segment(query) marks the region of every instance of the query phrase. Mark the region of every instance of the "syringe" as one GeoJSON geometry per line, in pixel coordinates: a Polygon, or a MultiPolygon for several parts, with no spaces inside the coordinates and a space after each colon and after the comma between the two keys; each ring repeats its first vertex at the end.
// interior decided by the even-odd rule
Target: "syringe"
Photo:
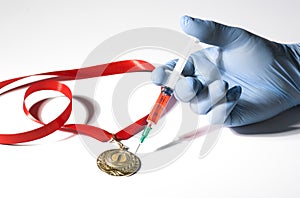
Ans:
{"type": "Polygon", "coordinates": [[[142,135],[140,139],[140,142],[135,152],[136,153],[141,145],[147,137],[152,128],[152,126],[158,122],[164,111],[173,93],[176,83],[179,79],[182,72],[187,62],[194,44],[200,42],[197,40],[193,39],[193,43],[192,41],[190,41],[185,49],[183,55],[185,56],[182,58],[180,57],[177,62],[172,72],[169,77],[168,81],[166,85],[162,87],[161,92],[156,101],[152,109],[147,118],[147,125],[144,129],[142,133],[142,135]]]}

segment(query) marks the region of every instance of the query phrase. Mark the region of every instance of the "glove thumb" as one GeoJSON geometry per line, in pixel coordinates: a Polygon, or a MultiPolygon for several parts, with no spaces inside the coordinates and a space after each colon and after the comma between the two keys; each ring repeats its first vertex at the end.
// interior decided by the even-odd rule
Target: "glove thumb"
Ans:
{"type": "Polygon", "coordinates": [[[204,43],[221,47],[225,47],[230,45],[231,44],[235,45],[239,45],[244,42],[248,39],[250,38],[250,33],[240,28],[227,26],[222,24],[217,23],[213,21],[204,20],[193,18],[189,16],[182,16],[180,22],[181,28],[182,28],[184,32],[199,39],[200,41],[204,43]]]}

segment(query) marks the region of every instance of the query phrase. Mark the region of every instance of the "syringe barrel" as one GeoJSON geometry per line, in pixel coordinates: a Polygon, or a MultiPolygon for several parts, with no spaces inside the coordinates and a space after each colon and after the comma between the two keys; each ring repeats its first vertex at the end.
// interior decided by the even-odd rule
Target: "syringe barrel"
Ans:
{"type": "Polygon", "coordinates": [[[181,74],[184,69],[185,66],[188,61],[188,59],[191,53],[194,48],[195,45],[199,43],[199,40],[193,37],[192,36],[190,41],[189,41],[184,49],[182,54],[183,56],[179,58],[166,84],[166,86],[174,90],[176,82],[180,79],[181,74]]]}
{"type": "Polygon", "coordinates": [[[177,82],[180,78],[182,72],[188,60],[189,59],[179,58],[178,62],[177,62],[175,67],[168,79],[166,86],[174,90],[175,86],[177,82]]]}
{"type": "Polygon", "coordinates": [[[155,103],[155,104],[152,109],[147,119],[148,122],[153,122],[151,123],[157,124],[158,121],[164,112],[165,109],[171,97],[173,90],[167,87],[163,87],[161,92],[155,103]]]}

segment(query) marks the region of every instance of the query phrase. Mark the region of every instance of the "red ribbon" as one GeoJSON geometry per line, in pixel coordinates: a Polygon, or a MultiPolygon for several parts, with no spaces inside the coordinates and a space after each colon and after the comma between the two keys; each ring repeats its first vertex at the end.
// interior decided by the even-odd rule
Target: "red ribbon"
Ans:
{"type": "Polygon", "coordinates": [[[44,73],[20,77],[0,82],[0,90],[4,87],[19,80],[33,76],[54,75],[55,77],[50,78],[18,86],[18,87],[10,89],[0,94],[0,96],[11,92],[20,88],[28,87],[25,93],[23,103],[23,110],[27,117],[43,126],[39,128],[28,131],[14,134],[0,134],[0,144],[14,144],[28,142],[42,138],[58,130],[69,132],[76,134],[80,133],[94,138],[100,141],[105,142],[110,140],[113,138],[118,141],[128,139],[142,130],[147,123],[146,121],[147,115],[141,118],[118,132],[113,134],[103,129],[94,126],[83,124],[66,124],[66,123],[70,116],[72,109],[72,93],[70,89],[60,81],[84,79],[103,76],[107,76],[117,74],[122,74],[132,72],[148,72],[153,70],[154,66],[147,62],[139,60],[125,60],[127,61],[122,61],[99,65],[78,69],[58,71],[44,73]],[[34,107],[38,104],[33,105],[29,111],[27,107],[26,108],[25,101],[27,97],[36,92],[43,90],[50,90],[60,92],[68,98],[70,102],[64,111],[55,119],[47,124],[42,122],[33,112],[34,107]]]}

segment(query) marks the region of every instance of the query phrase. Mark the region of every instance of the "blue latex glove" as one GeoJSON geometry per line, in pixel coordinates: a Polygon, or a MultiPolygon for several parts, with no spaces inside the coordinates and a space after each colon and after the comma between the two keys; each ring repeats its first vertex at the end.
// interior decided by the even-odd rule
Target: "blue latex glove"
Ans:
{"type": "MultiPolygon", "coordinates": [[[[205,21],[200,19],[196,19],[185,15],[181,20],[181,26],[184,32],[199,39],[199,41],[215,46],[198,51],[190,56],[190,61],[185,67],[183,74],[185,77],[178,81],[175,87],[174,93],[177,99],[184,102],[189,102],[192,110],[199,114],[206,114],[212,112],[219,107],[223,105],[227,112],[223,122],[228,126],[241,126],[265,120],[274,116],[290,108],[300,104],[300,44],[282,44],[270,41],[264,38],[260,37],[240,28],[226,26],[212,21],[205,21]]],[[[152,79],[155,84],[161,85],[166,82],[168,75],[166,71],[173,68],[177,61],[172,61],[163,66],[155,69],[152,74],[152,79]]]]}

